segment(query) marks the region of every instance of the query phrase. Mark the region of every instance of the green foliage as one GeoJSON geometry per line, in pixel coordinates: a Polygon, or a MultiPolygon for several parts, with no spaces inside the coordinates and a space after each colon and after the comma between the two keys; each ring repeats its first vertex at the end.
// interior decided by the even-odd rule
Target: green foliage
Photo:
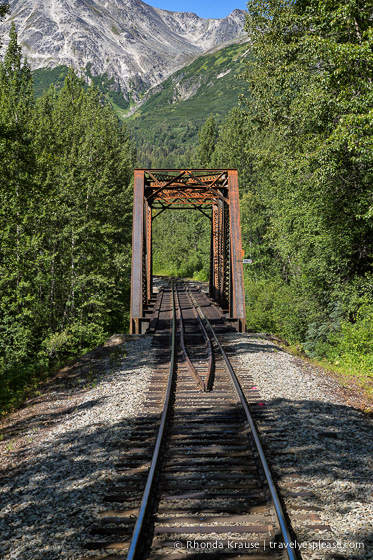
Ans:
{"type": "Polygon", "coordinates": [[[127,131],[95,87],[89,87],[70,69],[60,91],[53,86],[35,102],[31,72],[27,64],[23,62],[14,26],[11,27],[9,46],[0,67],[0,287],[2,296],[0,302],[0,353],[1,405],[10,401],[54,364],[100,343],[109,333],[124,330],[128,323],[131,220],[131,195],[129,188],[132,172],[133,156],[127,131]]]}
{"type": "Polygon", "coordinates": [[[104,331],[101,325],[96,322],[85,324],[78,321],[70,324],[67,328],[62,331],[52,333],[43,341],[41,355],[44,356],[45,354],[50,358],[54,358],[64,356],[70,356],[87,351],[93,347],[100,344],[107,336],[107,332],[104,331]]]}
{"type": "Polygon", "coordinates": [[[33,344],[32,314],[33,294],[29,294],[30,278],[32,267],[32,259],[36,257],[37,236],[33,227],[33,213],[30,201],[38,194],[32,179],[32,174],[35,170],[35,155],[31,145],[31,129],[30,125],[34,104],[30,68],[22,63],[21,50],[17,43],[17,35],[13,23],[10,32],[10,42],[3,62],[0,66],[0,192],[2,203],[0,207],[0,246],[1,250],[0,273],[0,291],[2,295],[0,303],[0,327],[3,336],[1,346],[6,349],[6,353],[15,361],[24,359],[27,355],[25,348],[33,344]]]}
{"type": "Polygon", "coordinates": [[[248,94],[248,89],[245,83],[237,78],[237,75],[245,70],[244,55],[247,50],[247,44],[233,44],[216,51],[199,57],[189,65],[176,72],[146,95],[147,99],[128,120],[129,128],[136,144],[138,156],[138,165],[152,168],[163,167],[175,168],[184,166],[195,167],[196,163],[193,151],[198,141],[198,131],[212,113],[216,122],[221,122],[231,108],[237,104],[240,93],[248,94]]]}
{"type": "MultiPolygon", "coordinates": [[[[309,354],[363,372],[370,385],[373,365],[373,281],[373,150],[372,107],[373,35],[370,3],[360,0],[343,2],[249,0],[247,26],[252,54],[247,54],[247,45],[232,45],[199,58],[154,89],[128,123],[137,146],[137,164],[146,167],[233,167],[239,170],[243,248],[254,263],[245,268],[248,328],[253,331],[267,331],[279,334],[292,343],[300,343],[309,354]],[[240,108],[236,107],[240,92],[245,95],[240,108]],[[245,81],[235,79],[239,71],[245,81]]],[[[64,77],[65,69],[55,69],[55,75],[34,74],[40,90],[49,82],[56,84],[35,103],[29,67],[22,62],[14,28],[10,46],[0,70],[0,146],[1,246],[0,369],[7,398],[21,387],[24,379],[58,360],[90,347],[115,330],[124,328],[128,320],[128,291],[130,228],[129,181],[133,156],[126,127],[121,127],[104,97],[121,113],[129,106],[112,80],[106,76],[90,77],[97,87],[89,87],[70,72],[64,77]]],[[[196,211],[168,211],[154,220],[154,273],[208,279],[211,221],[196,211]]]]}
{"type": "Polygon", "coordinates": [[[113,77],[109,78],[106,73],[98,76],[93,76],[90,70],[92,65],[88,64],[85,70],[85,76],[95,85],[102,95],[115,109],[119,109],[118,113],[120,114],[129,107],[130,103],[127,99],[125,99],[118,84],[116,84],[113,77]]]}
{"type": "Polygon", "coordinates": [[[366,303],[359,308],[354,322],[343,322],[341,330],[341,336],[337,346],[337,352],[343,362],[352,367],[363,370],[371,377],[373,377],[373,339],[372,335],[373,329],[373,303],[366,303]]]}
{"type": "Polygon", "coordinates": [[[0,4],[0,17],[3,18],[8,12],[9,14],[9,4],[0,4]]]}
{"type": "Polygon", "coordinates": [[[215,148],[218,135],[218,131],[213,115],[210,116],[202,127],[199,133],[199,141],[197,153],[198,166],[204,168],[208,168],[211,164],[215,148]]]}
{"type": "Polygon", "coordinates": [[[309,0],[296,2],[251,0],[248,5],[247,29],[253,54],[243,75],[249,85],[250,93],[242,108],[232,110],[222,125],[212,160],[213,165],[238,167],[240,180],[242,231],[245,254],[255,262],[244,270],[247,297],[247,318],[250,329],[278,333],[293,343],[301,341],[308,354],[344,362],[368,372],[371,356],[371,325],[373,245],[372,203],[373,197],[372,103],[373,39],[370,3],[359,0],[344,3],[309,0]]]}
{"type": "MultiPolygon", "coordinates": [[[[137,165],[148,167],[177,167],[190,166],[194,156],[193,150],[197,142],[199,130],[211,112],[219,123],[228,111],[237,104],[240,93],[249,93],[245,83],[236,78],[245,68],[243,57],[247,49],[247,44],[234,44],[212,53],[200,57],[186,67],[178,71],[151,91],[145,94],[147,98],[133,116],[127,119],[128,125],[137,147],[137,165]]],[[[105,74],[93,77],[89,63],[83,73],[99,89],[102,95],[111,103],[119,117],[123,118],[133,102],[126,99],[117,84],[105,74]]],[[[35,92],[38,97],[53,83],[59,90],[62,86],[68,70],[65,65],[52,69],[39,69],[33,72],[35,92]]]]}
{"type": "Polygon", "coordinates": [[[174,276],[194,278],[200,280],[207,280],[209,269],[210,229],[210,220],[196,211],[186,210],[174,210],[164,212],[154,220],[153,225],[154,229],[153,246],[154,255],[153,260],[154,273],[174,276]]]}
{"type": "MultiPolygon", "coordinates": [[[[113,78],[108,78],[107,73],[97,76],[93,76],[91,72],[91,65],[88,64],[84,71],[83,76],[99,90],[104,98],[110,103],[119,115],[122,115],[124,110],[129,107],[129,102],[124,97],[119,86],[115,82],[113,78]]],[[[44,68],[38,69],[33,71],[34,88],[36,97],[41,97],[52,84],[59,91],[63,86],[69,70],[67,66],[62,65],[52,69],[44,68]]]]}
{"type": "Polygon", "coordinates": [[[248,274],[245,274],[245,287],[247,298],[247,327],[249,331],[256,332],[267,332],[280,334],[287,340],[292,343],[298,342],[300,337],[304,334],[307,328],[307,314],[309,310],[307,307],[307,300],[301,294],[294,291],[294,288],[284,284],[281,278],[265,278],[260,276],[255,279],[248,274]]]}
{"type": "Polygon", "coordinates": [[[68,67],[63,65],[51,69],[41,68],[33,71],[33,75],[34,89],[36,97],[41,97],[49,88],[53,84],[56,89],[59,90],[63,87],[66,77],[68,73],[68,67]]]}

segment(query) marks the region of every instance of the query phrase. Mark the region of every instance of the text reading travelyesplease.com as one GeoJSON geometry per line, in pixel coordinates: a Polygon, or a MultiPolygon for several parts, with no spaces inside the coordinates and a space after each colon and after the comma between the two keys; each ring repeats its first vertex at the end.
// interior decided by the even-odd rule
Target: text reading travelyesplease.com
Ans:
{"type": "Polygon", "coordinates": [[[295,540],[294,542],[288,543],[273,541],[265,541],[259,542],[249,541],[251,542],[233,540],[223,541],[216,540],[212,541],[200,540],[188,540],[184,541],[175,541],[174,548],[179,550],[181,549],[202,551],[203,550],[267,550],[271,549],[280,551],[288,548],[300,550],[310,549],[315,550],[319,549],[324,550],[338,551],[343,550],[362,550],[366,547],[363,542],[322,541],[299,542],[295,540]]]}

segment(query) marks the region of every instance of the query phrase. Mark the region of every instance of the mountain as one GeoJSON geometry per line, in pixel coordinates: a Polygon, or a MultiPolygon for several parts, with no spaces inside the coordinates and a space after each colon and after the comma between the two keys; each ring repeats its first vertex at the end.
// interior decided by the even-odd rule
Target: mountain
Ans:
{"type": "Polygon", "coordinates": [[[11,15],[0,25],[0,36],[3,35],[5,46],[11,21],[15,22],[20,42],[33,70],[40,69],[51,69],[61,66],[72,66],[78,69],[89,67],[90,74],[94,77],[105,75],[108,80],[112,79],[111,90],[120,92],[126,100],[138,100],[145,91],[163,81],[175,71],[209,49],[229,43],[243,35],[245,11],[235,10],[224,19],[203,19],[193,13],[185,12],[177,13],[154,8],[140,0],[104,0],[100,3],[93,0],[10,0],[11,15]]]}
{"type": "Polygon", "coordinates": [[[212,113],[217,123],[221,122],[232,108],[238,106],[240,93],[247,97],[250,95],[247,83],[237,77],[247,69],[246,61],[250,58],[248,43],[239,43],[227,46],[200,56],[190,64],[177,71],[159,85],[155,86],[144,96],[142,105],[126,120],[138,150],[138,166],[143,167],[173,167],[177,157],[187,154],[198,139],[198,131],[212,113]]]}

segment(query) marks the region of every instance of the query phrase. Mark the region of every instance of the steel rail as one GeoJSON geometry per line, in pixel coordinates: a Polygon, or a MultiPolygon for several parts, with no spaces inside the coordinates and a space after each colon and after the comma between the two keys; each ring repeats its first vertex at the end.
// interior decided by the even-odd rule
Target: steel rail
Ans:
{"type": "Polygon", "coordinates": [[[214,355],[210,338],[196,309],[194,303],[191,298],[188,290],[185,291],[191,303],[193,311],[197,320],[207,346],[208,351],[209,355],[208,366],[208,372],[206,378],[204,382],[204,387],[205,391],[210,391],[212,387],[213,379],[214,368],[215,364],[214,355]]]}
{"type": "Polygon", "coordinates": [[[172,329],[171,356],[169,374],[167,387],[165,401],[160,424],[151,464],[136,523],[133,531],[127,556],[127,560],[135,560],[142,533],[144,521],[149,509],[149,500],[154,483],[156,471],[160,456],[160,452],[165,432],[166,423],[171,397],[171,393],[175,367],[176,329],[176,314],[174,286],[171,282],[172,300],[172,329]]]}
{"type": "Polygon", "coordinates": [[[176,286],[176,294],[179,307],[180,311],[180,343],[186,362],[188,368],[190,372],[195,379],[196,382],[203,392],[205,390],[205,385],[203,380],[196,370],[189,357],[186,350],[184,336],[184,327],[182,314],[178,291],[176,286]]]}
{"type": "Polygon", "coordinates": [[[293,550],[293,545],[285,517],[272,476],[271,472],[264,453],[256,426],[250,412],[248,404],[238,379],[222,346],[214,330],[205,314],[191,293],[190,296],[202,318],[205,320],[223,357],[235,388],[238,397],[245,412],[246,418],[249,424],[264,471],[274,505],[277,519],[283,536],[285,548],[281,551],[286,553],[288,560],[296,560],[296,556],[293,550]]]}
{"type": "Polygon", "coordinates": [[[163,287],[162,287],[159,292],[160,294],[160,298],[159,302],[154,310],[155,314],[156,312],[156,317],[154,321],[154,326],[152,327],[151,326],[152,321],[150,321],[149,326],[149,331],[151,332],[152,329],[155,331],[159,320],[160,311],[161,309],[164,295],[164,291],[163,287]]]}

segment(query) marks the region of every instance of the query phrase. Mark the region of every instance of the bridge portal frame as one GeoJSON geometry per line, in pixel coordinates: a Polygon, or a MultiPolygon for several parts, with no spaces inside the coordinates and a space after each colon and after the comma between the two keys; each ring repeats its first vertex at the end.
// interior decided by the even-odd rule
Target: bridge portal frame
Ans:
{"type": "Polygon", "coordinates": [[[243,274],[243,253],[242,249],[237,169],[134,169],[133,233],[132,244],[131,304],[130,333],[135,334],[143,333],[149,320],[144,315],[153,293],[152,276],[152,221],[166,209],[193,209],[202,212],[211,222],[211,248],[209,289],[210,295],[226,312],[229,320],[236,324],[237,330],[241,332],[245,331],[245,304],[243,274]]]}

